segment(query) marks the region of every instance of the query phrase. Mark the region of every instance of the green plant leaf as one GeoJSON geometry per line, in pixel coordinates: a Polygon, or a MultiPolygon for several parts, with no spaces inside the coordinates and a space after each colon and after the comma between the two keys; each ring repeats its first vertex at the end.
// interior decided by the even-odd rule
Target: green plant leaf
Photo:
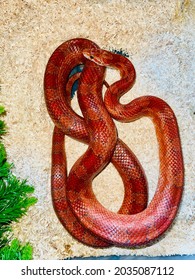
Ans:
{"type": "Polygon", "coordinates": [[[32,246],[28,243],[24,245],[21,244],[18,239],[13,239],[10,244],[8,244],[2,248],[0,250],[0,260],[32,260],[32,256],[33,252],[32,246]]]}
{"type": "Polygon", "coordinates": [[[0,105],[0,115],[4,114],[6,112],[4,106],[0,105]]]}
{"type": "MultiPolygon", "coordinates": [[[[2,120],[0,120],[0,260],[27,260],[32,259],[32,255],[33,251],[32,246],[28,243],[24,245],[20,244],[19,239],[14,239],[11,241],[12,222],[18,222],[21,217],[26,214],[30,206],[34,205],[37,201],[37,197],[32,197],[31,195],[34,191],[34,187],[28,184],[26,180],[21,180],[16,177],[11,171],[13,164],[7,163],[7,157],[6,150],[2,142],[1,143],[2,137],[7,131],[6,123],[2,120]]],[[[5,108],[0,105],[0,116],[5,115],[5,108]]]]}
{"type": "Polygon", "coordinates": [[[0,223],[7,224],[7,223],[11,223],[13,221],[17,222],[23,215],[25,215],[30,206],[34,205],[37,201],[37,198],[27,196],[30,194],[34,191],[34,187],[31,186],[26,183],[26,180],[21,181],[18,179],[12,174],[10,174],[6,180],[1,180],[0,183],[0,223]]]}

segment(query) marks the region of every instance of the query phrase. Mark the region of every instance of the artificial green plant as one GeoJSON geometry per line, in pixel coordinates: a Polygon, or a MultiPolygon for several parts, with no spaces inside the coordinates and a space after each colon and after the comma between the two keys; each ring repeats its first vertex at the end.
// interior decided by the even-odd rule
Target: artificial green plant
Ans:
{"type": "MultiPolygon", "coordinates": [[[[0,122],[0,260],[28,260],[33,258],[33,250],[32,246],[28,243],[23,245],[18,239],[13,239],[12,228],[12,222],[18,222],[22,216],[26,214],[30,206],[34,205],[38,199],[30,195],[34,192],[34,187],[27,184],[27,181],[19,179],[12,173],[13,164],[10,164],[7,160],[7,156],[5,147],[2,141],[4,136],[7,132],[7,128],[5,122],[1,118],[0,122]]],[[[0,117],[2,118],[5,114],[5,110],[3,106],[0,106],[0,117]]]]}

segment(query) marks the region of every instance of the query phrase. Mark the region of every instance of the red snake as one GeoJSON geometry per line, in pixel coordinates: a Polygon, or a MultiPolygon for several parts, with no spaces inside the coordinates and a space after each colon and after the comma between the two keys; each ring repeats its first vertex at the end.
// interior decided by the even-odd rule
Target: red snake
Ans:
{"type": "Polygon", "coordinates": [[[45,98],[46,104],[49,114],[55,125],[53,134],[52,157],[52,167],[51,184],[53,204],[56,214],[63,225],[76,239],[85,244],[96,247],[107,247],[113,245],[132,247],[150,244],[163,234],[170,226],[177,213],[182,196],[184,176],[184,171],[181,147],[177,122],[174,113],[168,104],[159,98],[152,96],[145,96],[137,98],[125,105],[120,103],[120,97],[132,88],[136,76],[134,67],[128,59],[121,55],[102,50],[90,40],[79,38],[70,40],[62,44],[54,51],[49,60],[46,68],[44,80],[45,98]],[[118,138],[117,131],[112,118],[125,122],[136,120],[144,116],[150,117],[154,124],[159,145],[160,171],[157,189],[151,201],[147,206],[148,193],[146,177],[138,160],[131,150],[118,138]],[[96,198],[92,188],[92,180],[107,166],[111,162],[118,171],[124,183],[124,200],[118,213],[111,212],[101,205],[96,198]],[[69,136],[88,145],[86,152],[79,158],[67,175],[67,168],[65,148],[65,135],[69,136]],[[71,107],[71,100],[70,96],[72,85],[79,78],[79,83],[77,95],[83,118],[75,113],[71,107]],[[109,86],[104,80],[106,67],[112,67],[120,71],[121,79],[109,86]],[[75,66],[84,65],[81,74],[70,75],[75,66]],[[103,100],[102,92],[103,84],[107,85],[107,89],[103,100]]]}

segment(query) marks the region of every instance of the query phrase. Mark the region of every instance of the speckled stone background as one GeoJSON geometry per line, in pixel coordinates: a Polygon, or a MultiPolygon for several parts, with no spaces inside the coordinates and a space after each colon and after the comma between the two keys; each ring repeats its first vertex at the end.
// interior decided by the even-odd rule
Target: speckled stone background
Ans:
{"type": "MultiPolygon", "coordinates": [[[[1,94],[0,101],[7,109],[6,122],[9,128],[9,133],[4,140],[8,154],[9,161],[15,164],[14,173],[35,186],[35,194],[38,198],[38,202],[21,221],[14,226],[14,234],[23,241],[28,241],[34,246],[34,259],[61,259],[69,257],[123,255],[135,255],[154,256],[180,254],[195,254],[195,193],[194,176],[195,104],[194,76],[195,72],[194,50],[195,40],[194,30],[195,14],[195,1],[166,1],[128,1],[123,0],[119,1],[71,0],[67,1],[35,0],[9,0],[0,2],[1,33],[0,50],[1,50],[0,69],[1,94]],[[62,226],[53,211],[50,192],[51,140],[53,125],[46,110],[43,91],[43,78],[46,64],[51,54],[62,42],[75,37],[82,37],[91,39],[103,48],[122,48],[128,52],[137,72],[137,78],[136,83],[132,90],[123,98],[123,102],[127,102],[136,97],[148,94],[162,98],[172,107],[177,117],[181,136],[185,167],[185,189],[180,209],[173,225],[162,240],[150,247],[133,250],[114,247],[107,249],[93,249],[82,244],[73,239],[62,226]]],[[[148,178],[151,200],[154,193],[158,178],[158,149],[154,129],[150,120],[144,118],[136,122],[128,124],[117,124],[119,135],[133,150],[143,165],[148,178]]],[[[101,203],[113,211],[117,211],[123,199],[123,189],[121,180],[114,168],[110,164],[94,182],[94,190],[101,203]]],[[[68,139],[67,148],[69,168],[85,150],[87,146],[68,139]]],[[[117,72],[109,69],[106,78],[109,82],[115,81],[119,76],[117,72]]],[[[79,110],[74,97],[73,105],[75,110],[79,110]]]]}

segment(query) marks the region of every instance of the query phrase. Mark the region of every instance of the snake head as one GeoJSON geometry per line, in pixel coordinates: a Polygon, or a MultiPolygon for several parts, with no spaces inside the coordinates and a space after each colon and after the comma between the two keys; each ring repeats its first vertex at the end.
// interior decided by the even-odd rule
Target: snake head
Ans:
{"type": "Polygon", "coordinates": [[[113,54],[110,52],[105,50],[97,49],[87,49],[83,51],[83,55],[88,59],[99,65],[104,66],[109,66],[111,61],[113,60],[113,54]]]}

